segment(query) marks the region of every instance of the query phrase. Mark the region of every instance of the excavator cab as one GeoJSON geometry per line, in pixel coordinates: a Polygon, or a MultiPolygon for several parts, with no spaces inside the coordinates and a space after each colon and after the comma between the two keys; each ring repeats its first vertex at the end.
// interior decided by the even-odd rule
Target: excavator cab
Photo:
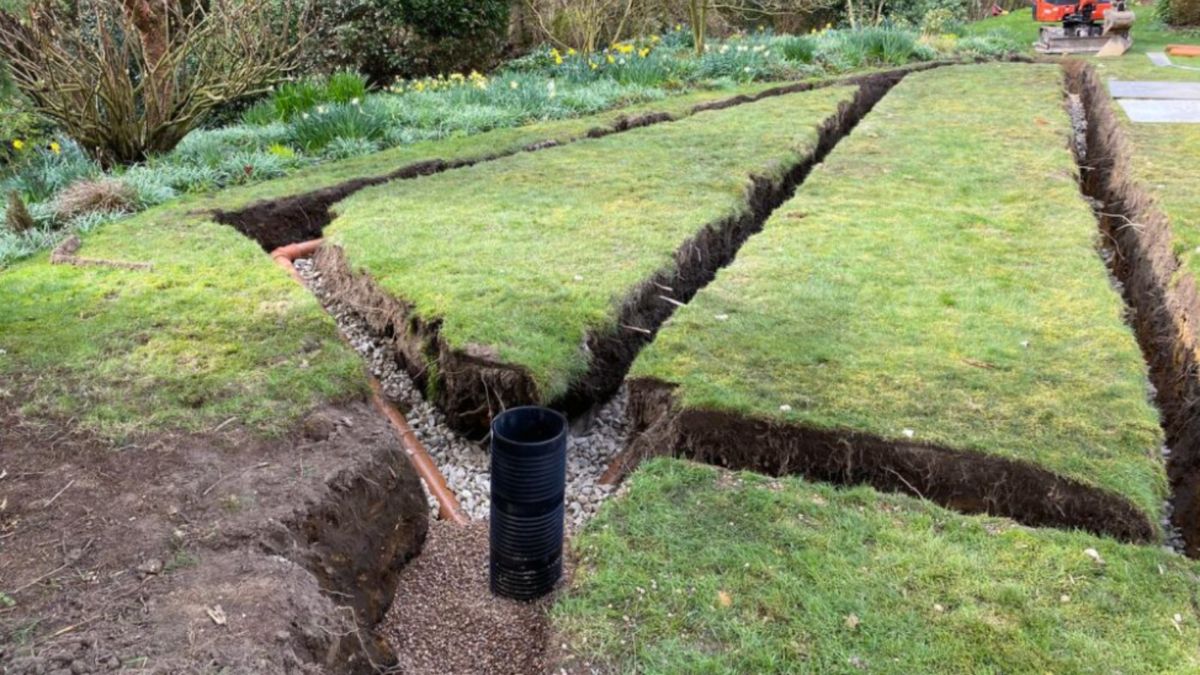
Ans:
{"type": "Polygon", "coordinates": [[[1041,27],[1035,49],[1041,53],[1060,54],[1095,53],[1099,56],[1121,56],[1133,45],[1130,33],[1135,17],[1134,13],[1127,10],[1125,0],[1034,0],[1033,11],[1035,20],[1042,23],[1055,23],[1060,25],[1041,27]]]}

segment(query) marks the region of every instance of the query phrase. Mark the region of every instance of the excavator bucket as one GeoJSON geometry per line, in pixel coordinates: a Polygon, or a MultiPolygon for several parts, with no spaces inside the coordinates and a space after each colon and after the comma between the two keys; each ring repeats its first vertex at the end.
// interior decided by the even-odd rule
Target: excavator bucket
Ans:
{"type": "Polygon", "coordinates": [[[1069,28],[1059,27],[1041,27],[1035,48],[1038,52],[1052,54],[1079,54],[1094,53],[1100,57],[1113,57],[1123,55],[1133,45],[1130,31],[1135,19],[1134,12],[1113,10],[1107,12],[1102,26],[1089,24],[1073,26],[1069,28]]]}

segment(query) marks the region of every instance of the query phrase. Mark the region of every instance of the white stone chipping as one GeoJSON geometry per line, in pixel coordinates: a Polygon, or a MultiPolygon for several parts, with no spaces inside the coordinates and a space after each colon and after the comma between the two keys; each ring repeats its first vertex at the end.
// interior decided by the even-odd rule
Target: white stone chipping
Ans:
{"type": "MultiPolygon", "coordinates": [[[[306,284],[334,319],[340,331],[354,349],[363,357],[372,373],[380,382],[386,396],[404,411],[413,430],[443,473],[450,488],[457,496],[464,511],[473,519],[488,519],[490,507],[490,457],[486,443],[469,440],[446,426],[444,415],[418,391],[410,377],[397,364],[390,350],[377,340],[359,314],[349,307],[330,298],[319,273],[311,261],[302,259],[295,262],[295,267],[306,284]]],[[[628,430],[628,421],[625,413],[627,396],[623,388],[595,413],[588,428],[582,431],[572,430],[568,444],[566,502],[566,525],[569,532],[585,524],[615,488],[599,485],[598,480],[613,457],[625,446],[628,430]]],[[[436,514],[438,504],[425,491],[432,511],[436,514]]]]}

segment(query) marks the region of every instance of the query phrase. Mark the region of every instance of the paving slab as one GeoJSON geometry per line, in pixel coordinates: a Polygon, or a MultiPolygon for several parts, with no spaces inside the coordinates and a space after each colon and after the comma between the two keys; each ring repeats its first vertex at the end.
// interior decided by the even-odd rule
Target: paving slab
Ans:
{"type": "Polygon", "coordinates": [[[1200,100],[1200,82],[1142,81],[1132,81],[1110,80],[1109,87],[1111,95],[1116,98],[1155,99],[1188,100],[1200,100]]]}
{"type": "Polygon", "coordinates": [[[1118,102],[1132,121],[1136,123],[1200,123],[1200,100],[1129,99],[1118,99],[1118,102]]]}

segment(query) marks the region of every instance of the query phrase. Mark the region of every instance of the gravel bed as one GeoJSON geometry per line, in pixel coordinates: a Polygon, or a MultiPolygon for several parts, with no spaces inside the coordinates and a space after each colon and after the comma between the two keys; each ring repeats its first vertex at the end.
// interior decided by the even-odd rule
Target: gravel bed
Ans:
{"type": "MultiPolygon", "coordinates": [[[[319,273],[310,261],[302,259],[295,262],[296,268],[309,288],[332,316],[343,335],[366,362],[371,372],[381,383],[386,396],[404,410],[411,426],[441,470],[449,486],[458,497],[463,508],[473,519],[488,519],[490,506],[490,457],[486,443],[472,441],[449,429],[440,411],[423,397],[406,372],[399,368],[390,350],[379,342],[359,315],[352,308],[329,298],[319,273]]],[[[609,462],[624,446],[629,432],[626,412],[627,394],[623,386],[614,398],[595,412],[586,430],[572,430],[568,443],[566,506],[566,527],[573,530],[585,524],[614,489],[597,483],[609,462]]],[[[430,497],[431,510],[437,511],[437,503],[430,497]]]]}
{"type": "Polygon", "coordinates": [[[436,521],[431,524],[424,550],[401,571],[395,601],[379,629],[393,648],[399,660],[395,672],[436,675],[487,673],[491,675],[522,675],[547,671],[551,633],[546,609],[553,600],[554,593],[534,602],[520,602],[492,596],[488,584],[488,530],[485,523],[477,522],[464,527],[436,521]]]}

